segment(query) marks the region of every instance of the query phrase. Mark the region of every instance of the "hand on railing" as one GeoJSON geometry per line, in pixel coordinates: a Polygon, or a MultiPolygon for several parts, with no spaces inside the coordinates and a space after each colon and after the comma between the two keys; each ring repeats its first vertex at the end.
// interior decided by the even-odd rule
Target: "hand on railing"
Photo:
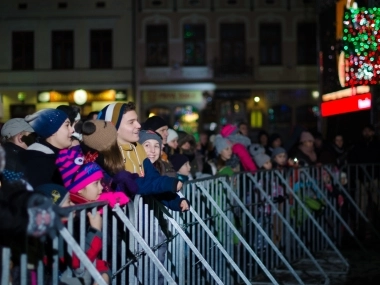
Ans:
{"type": "Polygon", "coordinates": [[[180,204],[181,212],[184,212],[189,210],[190,206],[187,200],[185,199],[183,200],[182,200],[180,204]]]}
{"type": "Polygon", "coordinates": [[[98,200],[103,201],[108,201],[111,208],[112,208],[117,204],[119,203],[120,206],[123,206],[129,202],[131,200],[122,192],[108,192],[100,194],[98,200]]]}
{"type": "Polygon", "coordinates": [[[99,212],[96,212],[94,216],[91,212],[88,212],[87,214],[91,227],[99,231],[103,230],[102,229],[102,218],[99,212]]]}

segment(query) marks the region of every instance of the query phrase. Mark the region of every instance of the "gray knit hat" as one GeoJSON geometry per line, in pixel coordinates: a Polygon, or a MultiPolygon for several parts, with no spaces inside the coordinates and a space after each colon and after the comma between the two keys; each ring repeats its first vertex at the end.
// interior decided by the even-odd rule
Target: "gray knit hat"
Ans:
{"type": "Polygon", "coordinates": [[[272,152],[271,157],[273,159],[279,154],[283,153],[287,154],[285,149],[281,147],[278,147],[274,148],[272,152]]]}
{"type": "Polygon", "coordinates": [[[257,166],[260,168],[267,162],[270,161],[270,157],[264,153],[260,153],[255,156],[254,155],[254,160],[257,166]]]}
{"type": "Polygon", "coordinates": [[[151,139],[155,140],[159,142],[160,149],[161,151],[162,145],[162,140],[160,136],[155,132],[151,130],[140,130],[139,137],[139,143],[142,144],[146,141],[151,139]]]}
{"type": "Polygon", "coordinates": [[[227,148],[227,147],[231,146],[231,142],[227,139],[222,137],[223,136],[219,135],[220,134],[216,135],[214,140],[214,144],[216,151],[217,155],[219,155],[223,149],[227,148]]]}

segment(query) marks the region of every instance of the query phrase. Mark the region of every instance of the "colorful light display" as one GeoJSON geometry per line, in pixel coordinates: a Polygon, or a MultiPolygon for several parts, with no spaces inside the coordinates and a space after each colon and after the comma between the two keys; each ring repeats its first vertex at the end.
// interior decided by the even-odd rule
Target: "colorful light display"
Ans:
{"type": "Polygon", "coordinates": [[[374,85],[379,84],[380,78],[380,8],[358,8],[356,9],[351,9],[346,11],[343,24],[344,66],[342,74],[345,77],[343,81],[346,87],[350,87],[360,85],[374,85]]]}

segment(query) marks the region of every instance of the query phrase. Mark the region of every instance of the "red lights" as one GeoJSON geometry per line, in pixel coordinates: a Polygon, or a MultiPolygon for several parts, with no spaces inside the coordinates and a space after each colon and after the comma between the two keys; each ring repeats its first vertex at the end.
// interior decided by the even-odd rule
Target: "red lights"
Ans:
{"type": "Polygon", "coordinates": [[[347,97],[342,99],[324,102],[321,105],[321,113],[322,117],[358,111],[371,109],[372,98],[371,97],[371,93],[364,93],[364,94],[347,97]]]}

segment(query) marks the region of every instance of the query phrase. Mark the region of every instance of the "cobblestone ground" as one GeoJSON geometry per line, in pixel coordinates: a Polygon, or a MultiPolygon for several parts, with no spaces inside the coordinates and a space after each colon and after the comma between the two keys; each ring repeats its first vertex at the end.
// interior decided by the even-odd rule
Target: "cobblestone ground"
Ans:
{"type": "Polygon", "coordinates": [[[348,275],[343,279],[339,280],[335,280],[335,283],[331,282],[331,284],[338,285],[342,284],[347,285],[365,285],[369,284],[378,285],[380,284],[380,240],[373,240],[369,242],[363,242],[367,250],[366,252],[354,246],[347,246],[342,249],[342,253],[346,258],[350,265],[350,269],[348,275]]]}

